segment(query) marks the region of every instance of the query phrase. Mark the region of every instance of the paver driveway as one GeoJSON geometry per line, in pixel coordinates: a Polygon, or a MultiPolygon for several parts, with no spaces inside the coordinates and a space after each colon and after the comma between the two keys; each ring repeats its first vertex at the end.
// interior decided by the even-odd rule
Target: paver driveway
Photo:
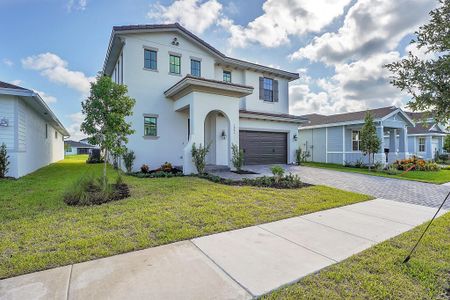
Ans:
{"type": "MultiPolygon", "coordinates": [[[[422,205],[432,207],[438,207],[450,191],[450,186],[425,183],[413,181],[374,176],[323,169],[300,166],[285,165],[286,172],[300,175],[302,181],[317,185],[325,185],[341,189],[370,195],[381,198],[422,205]]],[[[246,166],[245,169],[259,173],[261,175],[271,175],[270,166],[264,165],[259,166],[246,166]]],[[[240,175],[229,172],[227,174],[221,173],[217,175],[233,178],[238,178],[240,175]]],[[[447,201],[444,208],[450,209],[450,201],[447,201]]],[[[251,175],[253,177],[259,175],[251,175]]]]}

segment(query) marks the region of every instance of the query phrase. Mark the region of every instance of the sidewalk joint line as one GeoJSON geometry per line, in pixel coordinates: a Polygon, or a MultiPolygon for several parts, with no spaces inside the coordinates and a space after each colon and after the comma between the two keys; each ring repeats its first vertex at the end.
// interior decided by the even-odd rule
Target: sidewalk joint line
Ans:
{"type": "Polygon", "coordinates": [[[68,281],[66,296],[66,300],[70,299],[69,298],[69,293],[70,287],[72,276],[73,268],[73,264],[71,264],[70,267],[70,271],[68,281]]]}
{"type": "Polygon", "coordinates": [[[256,226],[259,227],[259,228],[274,235],[287,241],[294,244],[311,252],[315,253],[319,255],[335,262],[336,263],[340,262],[339,261],[330,257],[327,256],[319,252],[309,248],[280,235],[269,230],[264,228],[259,225],[256,226]]]}
{"type": "Polygon", "coordinates": [[[204,255],[215,265],[225,274],[249,294],[252,298],[252,299],[256,299],[257,296],[255,295],[248,289],[236,279],[232,276],[222,267],[207,254],[197,245],[190,239],[189,241],[204,255]]]}
{"type": "MultiPolygon", "coordinates": [[[[338,207],[337,209],[343,210],[347,212],[350,212],[358,214],[365,216],[369,216],[370,217],[388,221],[395,223],[412,227],[418,226],[421,224],[415,225],[406,223],[398,221],[383,217],[371,215],[372,214],[362,212],[354,211],[350,209],[343,207],[338,207]]],[[[424,222],[426,222],[425,220],[424,222]]]]}
{"type": "Polygon", "coordinates": [[[297,216],[300,218],[307,221],[324,226],[325,227],[331,228],[331,229],[345,233],[356,237],[370,241],[371,242],[378,243],[380,243],[376,241],[353,233],[345,231],[345,230],[338,229],[328,225],[315,221],[313,221],[303,217],[304,216],[297,216]]]}

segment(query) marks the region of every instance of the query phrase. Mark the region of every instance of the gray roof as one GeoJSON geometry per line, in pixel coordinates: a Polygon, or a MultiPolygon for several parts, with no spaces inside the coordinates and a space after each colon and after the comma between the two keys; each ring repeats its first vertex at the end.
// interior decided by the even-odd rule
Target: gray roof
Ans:
{"type": "Polygon", "coordinates": [[[28,89],[15,85],[6,82],[0,81],[0,94],[7,95],[12,95],[20,97],[24,102],[35,110],[40,116],[42,118],[46,120],[63,135],[68,137],[70,135],[66,128],[62,124],[45,102],[40,96],[40,95],[32,90],[28,89]]]}
{"type": "Polygon", "coordinates": [[[265,112],[251,111],[240,109],[242,110],[239,110],[240,113],[245,114],[259,115],[264,116],[282,118],[287,119],[291,119],[293,120],[306,122],[307,120],[307,119],[301,116],[299,116],[288,114],[269,113],[265,112]]]}
{"type": "Polygon", "coordinates": [[[97,147],[86,143],[85,143],[77,141],[69,140],[65,140],[64,143],[71,146],[71,147],[78,148],[95,148],[97,147]]]}
{"type": "Polygon", "coordinates": [[[371,113],[374,119],[379,119],[384,117],[388,115],[399,108],[393,106],[389,106],[385,107],[354,112],[345,113],[330,115],[312,114],[304,115],[300,116],[306,118],[311,122],[309,124],[305,124],[305,126],[311,126],[331,124],[338,123],[357,121],[363,121],[367,112],[371,113]]]}
{"type": "Polygon", "coordinates": [[[0,88],[4,88],[11,89],[21,90],[30,91],[30,90],[24,88],[16,85],[11,84],[6,82],[0,81],[0,88]]]}
{"type": "Polygon", "coordinates": [[[254,63],[229,57],[224,54],[197,36],[182,26],[178,23],[174,23],[172,24],[152,24],[136,25],[114,26],[112,31],[109,45],[103,68],[103,72],[109,75],[112,73],[113,67],[108,64],[111,55],[115,56],[119,55],[117,51],[113,51],[114,47],[116,47],[120,44],[124,44],[120,41],[116,40],[116,34],[121,33],[128,33],[157,30],[168,31],[179,31],[198,43],[221,59],[224,64],[239,65],[248,68],[252,68],[266,72],[275,74],[289,78],[291,80],[299,79],[299,74],[254,63]]]}

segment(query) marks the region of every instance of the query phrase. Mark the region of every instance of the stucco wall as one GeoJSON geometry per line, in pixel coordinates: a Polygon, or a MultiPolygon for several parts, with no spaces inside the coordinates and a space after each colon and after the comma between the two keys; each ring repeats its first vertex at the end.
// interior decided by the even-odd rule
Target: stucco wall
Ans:
{"type": "MultiPolygon", "coordinates": [[[[127,147],[135,152],[136,158],[134,165],[135,170],[139,169],[142,164],[147,164],[152,168],[156,168],[166,161],[178,166],[184,165],[185,150],[188,145],[188,121],[190,117],[190,109],[185,109],[176,112],[174,101],[165,97],[164,92],[188,74],[190,74],[190,58],[201,59],[201,76],[205,78],[222,80],[222,66],[216,65],[215,59],[207,52],[177,33],[149,33],[147,34],[128,34],[124,36],[125,44],[122,50],[123,83],[128,86],[128,95],[136,100],[133,115],[126,120],[131,122],[136,132],[130,136],[127,147]],[[157,115],[157,138],[144,137],[144,114],[157,115]],[[144,48],[157,49],[157,70],[150,70],[144,69],[144,48]],[[181,54],[181,75],[169,74],[169,52],[181,54]],[[171,45],[172,39],[176,37],[180,46],[171,45]]],[[[284,113],[288,113],[288,89],[286,80],[279,80],[280,102],[272,104],[267,104],[259,100],[258,92],[259,78],[262,74],[240,70],[232,69],[232,82],[250,85],[255,87],[254,94],[248,99],[244,99],[248,103],[253,103],[246,109],[284,113]]],[[[221,96],[212,94],[200,94],[195,97],[194,107],[189,108],[196,110],[205,105],[205,109],[220,109],[223,105],[221,96]]],[[[233,116],[227,117],[239,120],[238,109],[244,107],[243,100],[233,99],[233,116]]],[[[215,156],[221,159],[220,164],[229,161],[230,155],[221,155],[216,148],[215,156]]],[[[216,135],[225,127],[225,120],[217,119],[216,135]]],[[[196,130],[195,126],[200,126],[196,122],[201,122],[201,127],[204,131],[204,120],[191,120],[191,131],[196,130]]],[[[236,121],[232,130],[238,130],[240,121],[236,121]]],[[[263,128],[269,128],[274,127],[263,124],[263,128]]],[[[217,143],[225,143],[221,138],[217,143]]],[[[212,136],[212,131],[207,133],[212,136]]],[[[288,127],[288,132],[292,127],[288,127]]]]}

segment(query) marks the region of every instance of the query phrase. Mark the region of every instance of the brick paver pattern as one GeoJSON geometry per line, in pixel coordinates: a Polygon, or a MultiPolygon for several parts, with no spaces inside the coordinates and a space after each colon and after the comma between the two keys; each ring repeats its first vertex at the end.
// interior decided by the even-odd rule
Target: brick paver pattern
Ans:
{"type": "MultiPolygon", "coordinates": [[[[337,171],[324,169],[300,166],[284,165],[286,173],[298,174],[303,182],[318,185],[324,185],[338,188],[344,190],[356,192],[386,199],[433,207],[438,207],[450,191],[450,186],[418,182],[414,181],[397,179],[337,171]]],[[[262,165],[260,166],[246,166],[244,169],[253,171],[259,173],[258,175],[239,175],[229,172],[220,172],[215,174],[223,177],[237,179],[244,177],[255,177],[265,175],[271,175],[270,166],[262,165]]],[[[447,201],[443,208],[450,209],[450,200],[447,201]]]]}

